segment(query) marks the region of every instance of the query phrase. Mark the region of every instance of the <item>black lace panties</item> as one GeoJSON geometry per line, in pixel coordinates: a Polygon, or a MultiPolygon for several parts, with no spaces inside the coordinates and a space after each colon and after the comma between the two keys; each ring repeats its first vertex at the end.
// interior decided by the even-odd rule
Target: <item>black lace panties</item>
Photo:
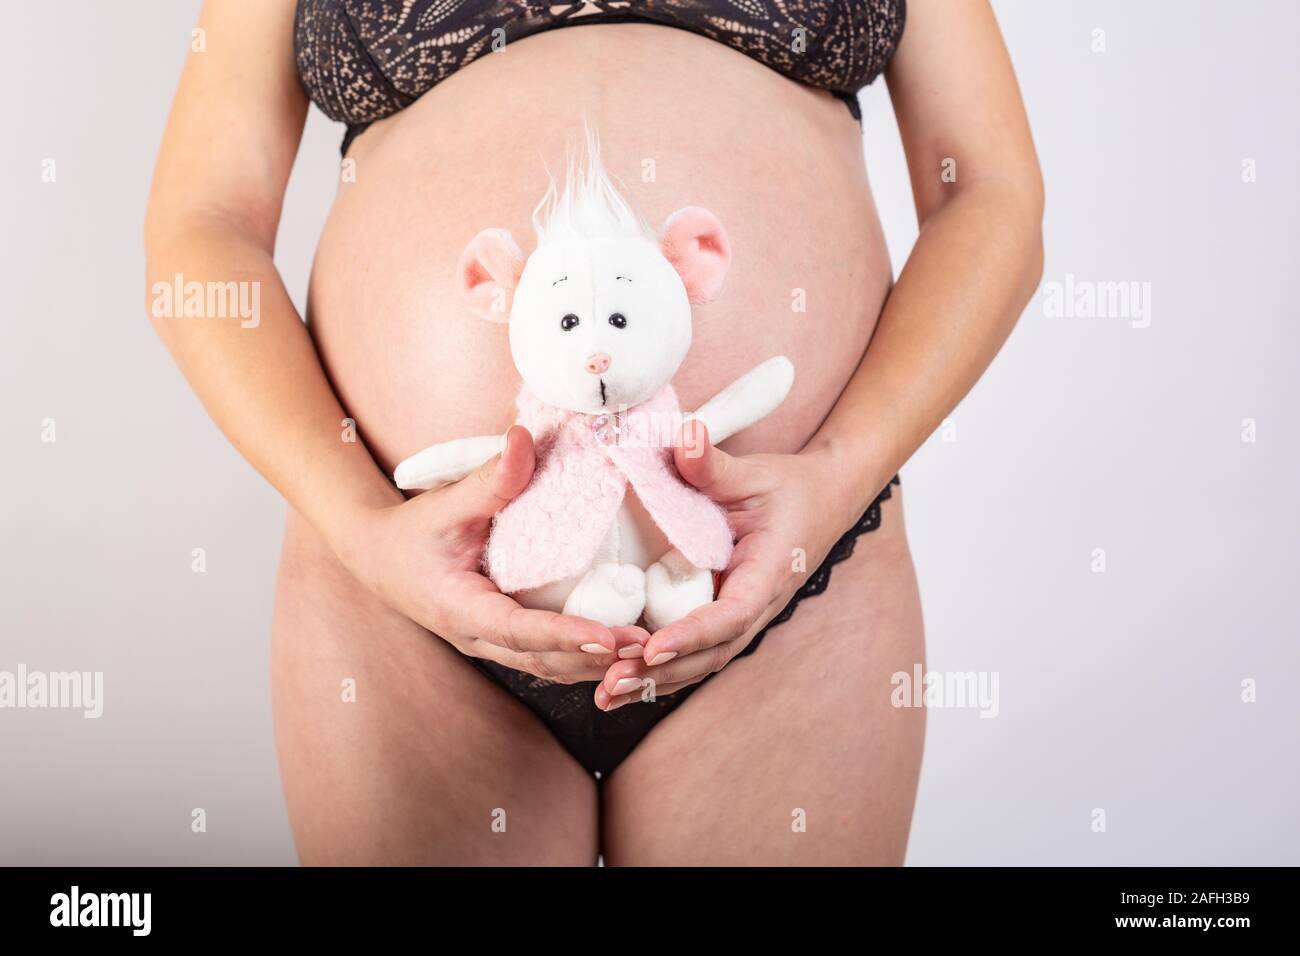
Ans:
{"type": "MultiPolygon", "coordinates": [[[[712,677],[673,694],[646,701],[635,700],[609,713],[597,708],[592,697],[597,683],[559,684],[485,660],[468,658],[470,663],[525,704],[544,722],[558,740],[587,770],[603,776],[613,771],[651,729],[712,677]]],[[[828,588],[833,566],[851,557],[858,537],[879,528],[882,520],[882,504],[892,496],[892,486],[900,483],[896,475],[853,526],[838,539],[824,560],[794,595],[785,608],[768,623],[736,657],[755,653],[767,632],[790,619],[800,601],[821,594],[828,588]]]]}

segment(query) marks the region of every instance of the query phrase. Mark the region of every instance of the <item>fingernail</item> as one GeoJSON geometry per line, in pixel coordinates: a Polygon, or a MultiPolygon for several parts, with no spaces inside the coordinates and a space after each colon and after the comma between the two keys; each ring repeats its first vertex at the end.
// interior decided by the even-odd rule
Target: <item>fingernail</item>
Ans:
{"type": "Polygon", "coordinates": [[[649,666],[654,666],[666,663],[677,656],[677,652],[661,652],[648,662],[649,666]]]}
{"type": "Polygon", "coordinates": [[[617,702],[610,701],[612,702],[604,710],[608,712],[615,710],[626,704],[631,702],[632,698],[631,697],[627,697],[617,702]]]}
{"type": "Polygon", "coordinates": [[[642,687],[640,679],[634,678],[624,678],[617,682],[611,692],[612,697],[630,693],[642,687]]]}
{"type": "Polygon", "coordinates": [[[642,657],[644,652],[643,646],[638,644],[633,644],[620,649],[617,656],[621,659],[632,659],[642,657]]]}
{"type": "Polygon", "coordinates": [[[610,649],[602,644],[596,643],[581,644],[580,650],[590,654],[605,654],[610,653],[610,649]]]}

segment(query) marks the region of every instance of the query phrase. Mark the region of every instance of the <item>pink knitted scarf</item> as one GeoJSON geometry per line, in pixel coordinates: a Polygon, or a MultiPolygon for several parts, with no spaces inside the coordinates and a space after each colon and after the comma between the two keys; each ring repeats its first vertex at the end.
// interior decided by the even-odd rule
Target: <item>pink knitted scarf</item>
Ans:
{"type": "Polygon", "coordinates": [[[537,468],[527,488],[496,515],[484,556],[484,568],[505,594],[530,589],[585,572],[614,521],[629,482],[650,515],[674,547],[696,566],[724,570],[731,556],[733,538],[724,510],[680,478],[672,462],[672,451],[682,419],[677,396],[668,384],[645,402],[622,411],[593,416],[546,405],[525,389],[519,392],[517,421],[533,434],[537,455],[537,468]]]}

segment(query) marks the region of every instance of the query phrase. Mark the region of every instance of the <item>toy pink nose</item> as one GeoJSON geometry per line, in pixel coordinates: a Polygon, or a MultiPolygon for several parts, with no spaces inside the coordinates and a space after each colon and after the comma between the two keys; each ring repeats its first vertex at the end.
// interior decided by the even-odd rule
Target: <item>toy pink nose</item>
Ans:
{"type": "Polygon", "coordinates": [[[588,372],[594,374],[602,374],[608,369],[611,363],[611,359],[609,355],[605,353],[596,353],[588,357],[585,363],[585,367],[588,372]]]}

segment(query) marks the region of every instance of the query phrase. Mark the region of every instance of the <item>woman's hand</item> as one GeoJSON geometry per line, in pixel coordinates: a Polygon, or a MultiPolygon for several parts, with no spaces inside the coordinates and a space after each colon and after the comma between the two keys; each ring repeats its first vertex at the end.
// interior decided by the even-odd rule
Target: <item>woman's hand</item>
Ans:
{"type": "Polygon", "coordinates": [[[717,600],[650,635],[641,658],[614,662],[595,691],[596,705],[610,711],[633,700],[669,694],[698,682],[717,671],[743,650],[760,630],[781,611],[853,519],[832,506],[831,484],[838,479],[821,455],[810,453],[734,457],[711,446],[704,424],[694,420],[685,424],[674,458],[681,477],[724,507],[738,541],[717,600]]]}
{"type": "Polygon", "coordinates": [[[419,495],[395,506],[373,509],[349,529],[350,544],[343,559],[353,573],[389,605],[441,637],[466,656],[490,660],[559,683],[600,680],[622,647],[637,655],[649,635],[639,627],[609,629],[593,621],[524,607],[499,591],[478,567],[494,513],[526,488],[535,465],[533,442],[527,429],[515,426],[507,434],[504,453],[461,481],[419,495]]]}

